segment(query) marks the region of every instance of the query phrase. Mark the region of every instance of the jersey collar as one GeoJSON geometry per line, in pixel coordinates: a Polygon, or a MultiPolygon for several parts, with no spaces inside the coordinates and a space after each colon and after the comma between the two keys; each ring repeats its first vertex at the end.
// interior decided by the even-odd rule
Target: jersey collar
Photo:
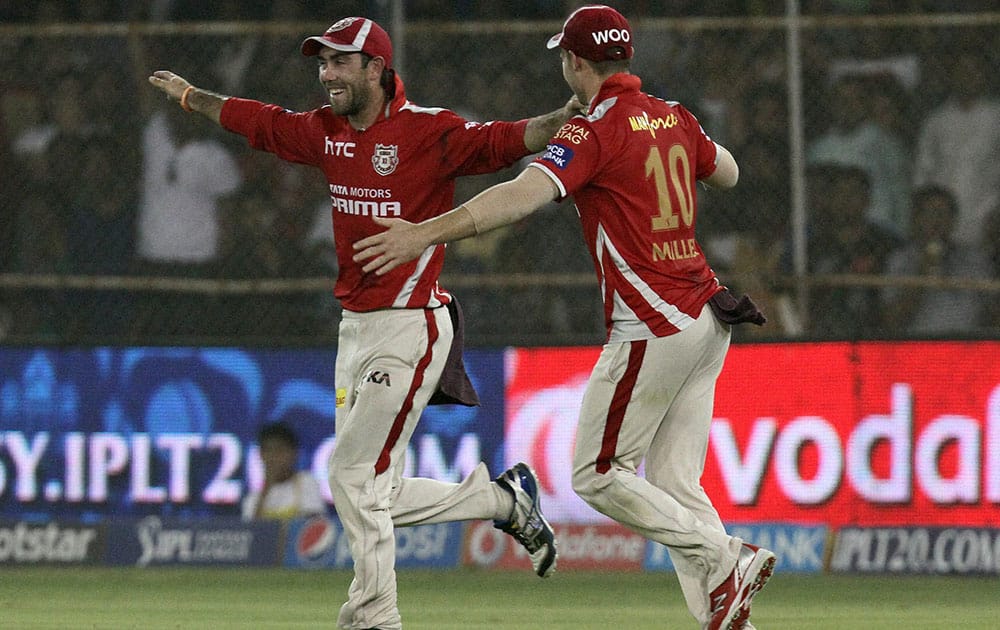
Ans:
{"type": "Polygon", "coordinates": [[[602,85],[597,94],[591,101],[588,114],[591,114],[598,105],[610,98],[625,94],[638,92],[641,88],[641,78],[636,75],[625,73],[616,73],[607,78],[602,85]]]}
{"type": "Polygon", "coordinates": [[[402,107],[406,102],[406,98],[404,85],[400,77],[394,73],[395,87],[395,94],[393,98],[384,108],[380,116],[375,123],[385,120],[399,112],[402,107]]]}

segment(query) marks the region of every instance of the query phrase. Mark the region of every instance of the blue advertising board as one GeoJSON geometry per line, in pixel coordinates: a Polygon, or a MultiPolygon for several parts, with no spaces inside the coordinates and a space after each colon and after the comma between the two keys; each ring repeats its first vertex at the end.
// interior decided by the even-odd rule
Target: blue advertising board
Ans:
{"type": "Polygon", "coordinates": [[[60,565],[83,564],[96,564],[104,560],[106,537],[105,528],[101,525],[49,521],[44,523],[0,519],[0,565],[11,564],[23,565],[32,564],[60,565]]]}
{"type": "MultiPolygon", "coordinates": [[[[315,517],[291,521],[288,525],[284,563],[286,567],[305,568],[352,568],[353,562],[348,541],[340,522],[337,518],[315,517]]],[[[394,529],[396,547],[396,568],[456,568],[460,561],[464,530],[464,522],[451,522],[394,529]]]]}
{"type": "MultiPolygon", "coordinates": [[[[769,549],[777,555],[776,571],[784,573],[818,573],[823,572],[830,530],[825,526],[810,526],[774,523],[726,525],[727,533],[740,538],[746,542],[769,549]]],[[[644,569],[651,571],[674,571],[674,566],[665,546],[649,541],[646,550],[644,569]]]]}
{"type": "MultiPolygon", "coordinates": [[[[150,348],[0,348],[0,516],[38,520],[57,518],[95,522],[108,517],[236,517],[242,497],[263,478],[255,438],[261,425],[279,420],[288,422],[300,436],[300,468],[311,470],[326,491],[326,465],[334,443],[335,386],[333,381],[335,353],[334,349],[150,348]]],[[[500,456],[503,437],[503,356],[501,351],[467,351],[464,362],[484,404],[474,409],[450,405],[429,408],[412,438],[406,460],[406,474],[456,482],[468,475],[480,460],[493,464],[500,456]]]]}
{"type": "Polygon", "coordinates": [[[107,565],[144,567],[174,565],[254,566],[274,566],[280,557],[277,543],[281,526],[279,521],[264,521],[245,523],[235,520],[202,519],[195,521],[171,519],[167,521],[155,515],[136,520],[112,521],[106,525],[108,541],[105,560],[107,565]]]}

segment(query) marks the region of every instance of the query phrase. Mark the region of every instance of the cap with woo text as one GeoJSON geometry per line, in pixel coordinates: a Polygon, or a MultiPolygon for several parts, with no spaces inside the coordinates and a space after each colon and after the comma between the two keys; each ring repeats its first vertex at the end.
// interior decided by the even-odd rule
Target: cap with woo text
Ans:
{"type": "Polygon", "coordinates": [[[612,7],[601,5],[588,5],[575,10],[565,21],[562,31],[548,39],[547,48],[552,49],[559,46],[581,57],[597,62],[611,60],[630,59],[633,55],[632,35],[629,24],[625,17],[612,7]]]}
{"type": "Polygon", "coordinates": [[[337,51],[350,53],[361,52],[373,57],[382,57],[385,61],[385,67],[390,68],[392,64],[392,45],[388,33],[372,20],[360,17],[348,17],[337,21],[320,36],[309,37],[302,42],[301,51],[304,56],[316,56],[324,46],[337,51]]]}

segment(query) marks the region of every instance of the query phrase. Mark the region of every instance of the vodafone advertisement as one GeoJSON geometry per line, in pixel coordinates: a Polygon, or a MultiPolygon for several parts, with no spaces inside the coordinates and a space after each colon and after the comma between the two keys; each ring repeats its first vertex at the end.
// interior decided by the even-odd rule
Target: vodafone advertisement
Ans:
{"type": "MultiPolygon", "coordinates": [[[[1000,526],[1000,342],[875,342],[733,345],[717,387],[715,411],[703,483],[725,522],[781,522],[838,526],[945,525],[1000,526]]],[[[528,461],[543,482],[543,506],[550,521],[568,523],[608,523],[607,519],[578,499],[571,488],[571,461],[578,411],[589,374],[599,354],[600,348],[510,349],[506,355],[505,462],[528,461]]]]}

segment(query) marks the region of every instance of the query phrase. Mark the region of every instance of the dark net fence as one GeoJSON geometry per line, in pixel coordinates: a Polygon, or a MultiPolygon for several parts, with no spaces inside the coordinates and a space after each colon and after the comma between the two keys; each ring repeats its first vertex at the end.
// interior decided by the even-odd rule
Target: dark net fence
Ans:
{"type": "MultiPolygon", "coordinates": [[[[633,67],[650,93],[688,105],[712,137],[729,148],[741,165],[741,183],[732,191],[699,190],[699,239],[722,282],[751,294],[766,309],[769,325],[737,333],[737,339],[974,338],[1000,335],[1000,14],[970,2],[940,14],[924,3],[873,2],[807,2],[799,18],[783,18],[784,3],[630,3],[637,53],[633,67]]],[[[182,15],[76,15],[11,13],[0,27],[0,337],[4,343],[92,343],[333,344],[340,310],[330,291],[337,271],[332,249],[329,201],[321,174],[251,150],[244,142],[163,98],[145,79],[154,69],[171,69],[206,89],[268,101],[299,111],[323,104],[313,61],[298,54],[299,41],[328,27],[306,3],[276,3],[274,12],[215,13],[195,3],[182,15]]],[[[408,97],[418,105],[447,107],[475,120],[521,118],[557,108],[569,97],[555,53],[545,50],[545,39],[560,28],[563,3],[413,3],[404,31],[394,33],[408,97]]],[[[545,208],[520,224],[450,246],[443,285],[457,294],[465,307],[470,345],[591,344],[604,339],[600,297],[572,203],[545,208]]],[[[516,169],[460,181],[456,203],[520,171],[516,169]]],[[[365,11],[364,3],[344,3],[344,14],[365,11]]]]}

